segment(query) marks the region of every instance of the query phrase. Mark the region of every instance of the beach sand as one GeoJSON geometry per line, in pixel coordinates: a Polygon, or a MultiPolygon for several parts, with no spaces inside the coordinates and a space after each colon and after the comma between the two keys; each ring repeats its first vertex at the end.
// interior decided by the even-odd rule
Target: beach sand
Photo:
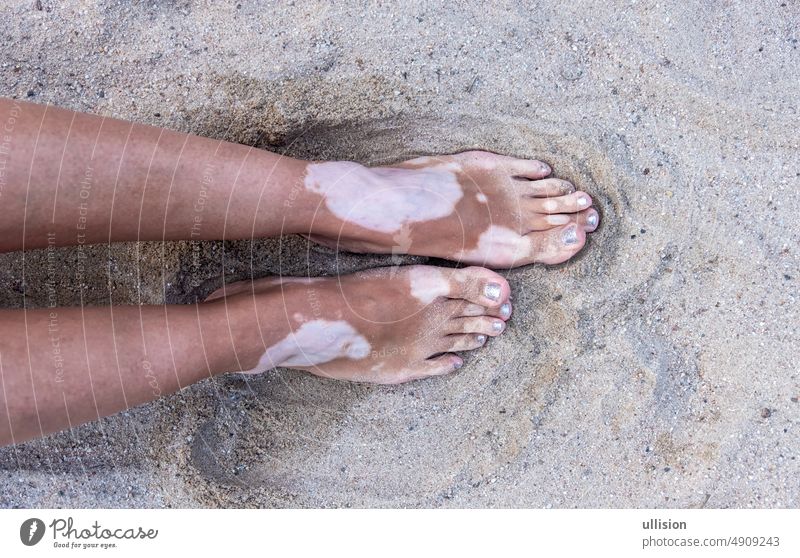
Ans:
{"type": "MultiPolygon", "coordinates": [[[[738,3],[624,1],[495,3],[478,2],[328,3],[94,3],[0,2],[3,30],[0,94],[236,141],[299,157],[385,163],[420,155],[477,148],[548,161],[558,175],[592,194],[603,221],[579,256],[558,267],[531,266],[508,272],[515,309],[508,331],[465,359],[467,364],[455,375],[393,387],[346,384],[281,369],[258,377],[230,375],[203,382],[148,405],[41,440],[0,450],[0,507],[264,507],[277,506],[564,507],[798,507],[800,501],[800,375],[798,301],[800,250],[799,50],[800,6],[789,1],[738,3]]],[[[390,257],[339,255],[292,238],[222,243],[133,244],[0,255],[0,302],[5,307],[46,306],[54,284],[59,305],[191,302],[229,281],[268,275],[328,275],[393,263],[390,257]]]]}

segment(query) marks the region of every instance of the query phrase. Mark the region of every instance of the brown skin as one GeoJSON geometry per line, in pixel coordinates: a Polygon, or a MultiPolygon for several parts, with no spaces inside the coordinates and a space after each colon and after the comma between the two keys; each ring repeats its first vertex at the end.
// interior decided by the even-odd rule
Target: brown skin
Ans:
{"type": "MultiPolygon", "coordinates": [[[[238,305],[252,305],[254,315],[270,318],[270,327],[282,322],[288,331],[294,331],[305,322],[318,319],[343,320],[352,326],[368,340],[371,349],[369,357],[359,360],[341,358],[311,367],[291,367],[308,371],[316,375],[343,380],[390,384],[400,383],[429,376],[449,373],[460,367],[462,360],[452,352],[476,349],[485,343],[478,336],[494,337],[503,333],[492,328],[495,322],[505,322],[510,316],[510,311],[504,315],[500,307],[509,300],[510,286],[500,275],[482,268],[442,269],[437,270],[449,279],[450,293],[425,304],[411,294],[410,276],[414,266],[397,268],[379,268],[340,277],[317,280],[309,284],[274,278],[234,283],[212,294],[205,304],[232,302],[238,305]],[[491,282],[500,285],[501,295],[495,302],[482,295],[483,286],[491,282]],[[282,311],[276,312],[272,306],[277,301],[284,306],[282,311]]],[[[245,338],[243,344],[245,348],[259,345],[259,338],[245,338]]],[[[258,360],[247,362],[243,369],[252,369],[258,360]]],[[[257,326],[248,330],[256,336],[260,330],[257,326]]],[[[415,266],[419,268],[438,269],[425,266],[415,266]]]]}
{"type": "Polygon", "coordinates": [[[555,264],[565,261],[583,248],[586,234],[594,231],[599,223],[599,216],[588,193],[577,191],[571,183],[557,178],[547,178],[551,171],[547,165],[539,161],[518,159],[481,151],[470,151],[452,155],[443,155],[410,160],[390,167],[416,169],[457,163],[460,168],[455,175],[463,193],[452,214],[438,219],[415,223],[409,227],[406,238],[398,239],[396,234],[377,232],[338,219],[327,211],[321,197],[316,218],[325,229],[337,231],[335,235],[313,230],[312,240],[330,247],[363,253],[396,253],[400,251],[458,261],[457,251],[468,250],[478,247],[479,235],[491,226],[499,226],[532,238],[532,249],[516,259],[504,258],[500,249],[491,249],[479,258],[459,259],[463,263],[500,268],[516,267],[533,263],[555,264]],[[578,224],[578,242],[566,247],[560,239],[562,230],[571,223],[578,224]],[[562,220],[560,224],[547,222],[554,215],[562,220]],[[478,201],[478,193],[486,197],[488,204],[478,201]],[[577,205],[580,199],[586,200],[586,206],[577,205]]]}
{"type": "MultiPolygon", "coordinates": [[[[306,162],[231,143],[16,100],[0,99],[0,195],[5,215],[0,224],[0,251],[137,240],[228,239],[307,234],[329,243],[346,233],[346,248],[391,253],[397,246],[391,235],[378,235],[330,215],[320,195],[305,190],[306,162]]],[[[285,316],[308,311],[309,286],[261,284],[230,287],[243,292],[193,306],[25,309],[0,311],[0,445],[25,441],[132,407],[216,374],[253,368],[267,347],[287,337],[299,325],[285,316]]],[[[379,356],[363,363],[339,358],[308,371],[341,379],[392,383],[452,371],[461,360],[450,351],[474,349],[483,321],[464,329],[464,314],[488,322],[508,296],[508,283],[486,269],[461,270],[450,294],[425,305],[412,297],[406,272],[379,270],[314,285],[322,319],[351,319],[379,356]],[[503,299],[475,303],[481,286],[490,280],[503,284],[503,299]]],[[[477,224],[500,221],[517,230],[539,230],[535,204],[522,209],[510,189],[533,185],[530,169],[541,163],[472,152],[456,156],[465,166],[460,185],[467,192],[481,191],[490,197],[490,209],[465,199],[457,209],[460,219],[477,224]]],[[[448,257],[454,250],[476,243],[480,226],[470,227],[462,240],[460,221],[445,218],[412,228],[411,253],[448,257]]],[[[559,254],[566,258],[579,249],[577,245],[559,254]]],[[[578,224],[588,214],[574,214],[578,224]]],[[[570,212],[565,195],[562,211],[570,212]]]]}
{"type": "Polygon", "coordinates": [[[56,246],[138,240],[235,239],[307,233],[315,196],[306,196],[301,182],[307,163],[250,147],[62,109],[0,98],[0,121],[16,107],[21,107],[12,132],[3,194],[5,217],[0,223],[0,251],[48,247],[48,234],[54,236],[56,246]],[[290,202],[293,210],[285,210],[290,202]]]}
{"type": "Polygon", "coordinates": [[[282,340],[303,323],[294,314],[304,315],[305,319],[345,320],[366,337],[372,350],[367,358],[359,360],[340,358],[313,367],[295,367],[323,377],[377,383],[398,383],[455,371],[463,361],[452,352],[476,349],[485,343],[477,335],[495,336],[503,332],[491,329],[492,323],[509,319],[499,309],[508,299],[511,290],[504,278],[482,267],[440,271],[450,278],[451,292],[424,305],[411,294],[410,267],[376,269],[337,278],[326,278],[309,284],[289,282],[281,278],[235,283],[212,295],[207,302],[195,305],[91,307],[0,311],[0,385],[0,445],[17,443],[112,414],[225,372],[254,369],[267,348],[282,340]],[[482,296],[484,284],[492,282],[501,286],[501,296],[495,301],[482,296]]]}

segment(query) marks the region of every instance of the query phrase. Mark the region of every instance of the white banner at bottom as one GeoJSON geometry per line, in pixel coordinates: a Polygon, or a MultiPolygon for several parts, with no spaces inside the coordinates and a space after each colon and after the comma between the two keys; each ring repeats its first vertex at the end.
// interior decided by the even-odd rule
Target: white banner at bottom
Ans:
{"type": "Polygon", "coordinates": [[[800,556],[800,510],[656,510],[0,510],[0,556],[97,556],[120,557],[173,552],[181,556],[239,555],[314,556],[334,557],[455,556],[530,556],[576,554],[584,556],[676,556],[699,557],[759,556],[800,556]]]}

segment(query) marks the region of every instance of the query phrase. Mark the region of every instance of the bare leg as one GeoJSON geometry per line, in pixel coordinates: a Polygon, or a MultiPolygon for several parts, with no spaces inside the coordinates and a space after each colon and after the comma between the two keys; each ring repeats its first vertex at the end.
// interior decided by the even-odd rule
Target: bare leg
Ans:
{"type": "Polygon", "coordinates": [[[306,163],[237,144],[35,104],[0,98],[0,115],[5,122],[9,115],[15,120],[11,130],[0,130],[0,160],[0,198],[4,204],[4,219],[0,221],[0,251],[48,247],[48,234],[56,246],[123,241],[185,239],[228,239],[275,236],[281,234],[307,233],[314,207],[303,200],[293,201],[299,193],[306,163]]]}
{"type": "Polygon", "coordinates": [[[511,158],[480,151],[416,159],[388,167],[368,168],[353,162],[306,162],[239,145],[136,124],[0,98],[0,115],[13,115],[14,127],[0,135],[0,198],[6,203],[0,229],[0,251],[39,247],[130,240],[249,238],[301,233],[323,243],[354,251],[426,255],[492,267],[513,267],[536,262],[561,263],[582,249],[588,232],[595,231],[600,221],[591,197],[564,180],[549,178],[550,168],[540,161],[511,158]]]}
{"type": "MultiPolygon", "coordinates": [[[[6,210],[0,226],[0,251],[127,240],[218,239],[304,233],[319,241],[357,251],[414,253],[506,268],[533,262],[557,263],[577,252],[599,221],[589,196],[561,180],[546,178],[550,171],[544,163],[479,152],[413,160],[395,166],[371,169],[352,162],[308,163],[235,144],[0,98],[0,117],[13,124],[0,132],[0,196],[6,210]]],[[[489,336],[501,333],[511,312],[508,284],[498,275],[480,267],[457,270],[417,267],[397,271],[375,270],[336,280],[269,280],[231,286],[213,301],[191,306],[11,310],[0,313],[0,378],[3,390],[0,411],[0,443],[18,442],[131,407],[215,374],[230,371],[260,372],[281,365],[335,378],[392,383],[450,372],[462,363],[456,352],[478,348],[489,336]],[[59,335],[51,335],[55,320],[59,335]]]]}
{"type": "Polygon", "coordinates": [[[454,352],[479,348],[489,337],[501,334],[511,313],[508,283],[496,273],[478,267],[453,270],[416,265],[399,269],[378,269],[334,279],[280,279],[234,284],[199,305],[53,309],[0,311],[0,445],[17,443],[105,416],[151,400],[217,374],[234,371],[258,373],[280,366],[306,370],[322,376],[355,381],[395,383],[453,372],[463,362],[454,352]],[[51,335],[55,323],[59,336],[51,335]]]}
{"type": "Polygon", "coordinates": [[[223,309],[203,306],[172,306],[62,308],[0,311],[0,445],[16,443],[87,422],[151,400],[224,370],[237,368],[223,309]]]}

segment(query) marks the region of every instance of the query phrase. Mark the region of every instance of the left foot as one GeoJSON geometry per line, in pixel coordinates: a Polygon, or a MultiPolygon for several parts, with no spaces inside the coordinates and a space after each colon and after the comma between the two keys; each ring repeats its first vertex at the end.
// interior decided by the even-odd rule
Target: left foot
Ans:
{"type": "Polygon", "coordinates": [[[534,263],[556,264],[566,261],[584,246],[587,233],[594,231],[599,223],[599,214],[592,206],[592,198],[565,180],[550,178],[551,168],[543,162],[509,157],[481,151],[471,151],[452,155],[416,158],[393,166],[369,168],[353,162],[309,163],[304,180],[305,190],[317,196],[318,207],[311,228],[310,239],[328,246],[358,252],[423,255],[496,268],[508,268],[534,263]]]}
{"type": "Polygon", "coordinates": [[[454,372],[464,363],[456,353],[480,349],[489,338],[502,334],[511,315],[510,288],[506,280],[493,271],[476,267],[453,269],[428,266],[403,266],[394,268],[378,268],[338,277],[320,278],[268,278],[229,284],[208,297],[209,305],[225,303],[225,316],[231,326],[231,337],[236,344],[237,364],[249,373],[260,373],[277,366],[303,370],[329,378],[374,383],[397,383],[454,372]]]}

